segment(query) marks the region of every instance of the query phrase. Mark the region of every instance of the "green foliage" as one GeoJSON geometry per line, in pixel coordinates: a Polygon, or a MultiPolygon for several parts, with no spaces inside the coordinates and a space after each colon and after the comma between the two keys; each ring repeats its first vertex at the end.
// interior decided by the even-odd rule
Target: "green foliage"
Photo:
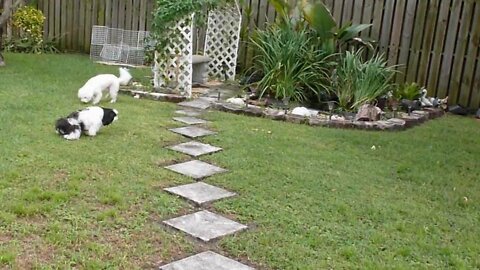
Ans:
{"type": "Polygon", "coordinates": [[[54,53],[58,52],[53,41],[43,41],[43,25],[45,18],[42,12],[31,6],[25,6],[18,9],[12,16],[12,24],[17,30],[17,37],[14,38],[6,42],[5,47],[5,51],[28,53],[54,53]]]}
{"type": "Polygon", "coordinates": [[[338,98],[339,107],[348,111],[355,110],[364,104],[372,102],[379,97],[388,93],[392,87],[391,80],[395,72],[394,67],[388,65],[382,55],[376,55],[365,62],[362,57],[362,50],[354,52],[347,51],[342,57],[332,77],[332,91],[338,98]]]}
{"type": "Polygon", "coordinates": [[[284,0],[269,0],[279,15],[277,21],[278,25],[288,25],[292,23],[301,29],[305,24],[311,30],[313,35],[315,35],[323,50],[330,54],[343,50],[350,44],[357,43],[373,49],[372,45],[369,41],[362,39],[358,36],[360,32],[371,27],[371,24],[357,24],[353,25],[350,21],[343,26],[339,26],[328,9],[322,1],[318,0],[305,0],[299,1],[297,5],[293,6],[288,3],[284,0]]]}
{"type": "Polygon", "coordinates": [[[401,85],[393,91],[393,97],[398,100],[404,99],[413,100],[418,99],[420,96],[421,87],[416,83],[407,83],[401,85]]]}
{"type": "Polygon", "coordinates": [[[172,42],[176,42],[180,33],[173,31],[172,30],[176,22],[182,18],[186,18],[191,14],[196,13],[197,20],[201,22],[202,13],[229,3],[234,0],[184,0],[180,1],[176,0],[156,0],[156,7],[153,12],[153,17],[151,33],[151,38],[155,43],[154,48],[160,50],[172,42]]]}
{"type": "Polygon", "coordinates": [[[328,54],[326,54],[314,44],[306,29],[296,31],[290,27],[280,27],[273,25],[265,31],[257,31],[255,36],[252,40],[252,42],[259,53],[255,58],[256,67],[263,72],[264,76],[259,83],[259,88],[261,91],[261,95],[268,93],[274,96],[278,99],[284,99],[294,101],[305,101],[312,96],[317,96],[321,93],[325,92],[326,88],[325,84],[328,80],[328,69],[329,67],[328,54]]]}

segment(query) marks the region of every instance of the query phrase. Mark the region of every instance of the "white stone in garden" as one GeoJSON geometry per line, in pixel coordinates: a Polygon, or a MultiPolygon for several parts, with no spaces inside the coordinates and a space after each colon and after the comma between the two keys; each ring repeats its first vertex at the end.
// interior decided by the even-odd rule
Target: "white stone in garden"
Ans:
{"type": "Polygon", "coordinates": [[[160,270],[253,270],[255,269],[228,258],[211,251],[206,251],[199,254],[194,255],[178,261],[160,267],[160,270]]]}
{"type": "Polygon", "coordinates": [[[180,196],[185,198],[199,205],[221,199],[229,197],[235,196],[236,194],[221,188],[201,182],[189,184],[163,189],[169,192],[180,196]]]}
{"type": "Polygon", "coordinates": [[[228,103],[229,103],[241,106],[245,106],[245,101],[241,98],[230,98],[225,101],[228,103]]]}
{"type": "Polygon", "coordinates": [[[202,240],[206,242],[246,229],[247,226],[221,216],[206,210],[205,210],[190,214],[164,221],[164,223],[188,234],[194,237],[202,240]]]}
{"type": "Polygon", "coordinates": [[[296,115],[307,117],[309,117],[317,114],[318,112],[318,111],[307,109],[309,108],[303,107],[297,107],[292,110],[291,114],[296,115]]]}

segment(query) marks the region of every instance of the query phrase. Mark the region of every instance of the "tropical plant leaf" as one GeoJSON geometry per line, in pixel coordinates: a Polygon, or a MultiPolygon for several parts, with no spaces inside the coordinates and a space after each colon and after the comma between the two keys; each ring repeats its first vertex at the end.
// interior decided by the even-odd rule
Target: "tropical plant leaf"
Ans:
{"type": "Polygon", "coordinates": [[[309,24],[312,29],[314,29],[321,38],[324,41],[333,37],[333,30],[337,25],[331,13],[325,5],[321,2],[311,3],[307,0],[302,0],[302,6],[303,14],[305,19],[309,24]]]}

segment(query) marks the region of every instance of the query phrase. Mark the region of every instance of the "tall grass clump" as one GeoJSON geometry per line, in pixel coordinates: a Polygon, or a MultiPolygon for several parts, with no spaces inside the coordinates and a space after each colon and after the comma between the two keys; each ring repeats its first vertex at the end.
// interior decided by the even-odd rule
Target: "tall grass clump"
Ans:
{"type": "Polygon", "coordinates": [[[268,94],[278,99],[303,102],[309,100],[312,96],[316,97],[327,90],[327,84],[329,77],[329,56],[316,45],[306,29],[293,29],[293,27],[281,27],[277,25],[272,25],[264,31],[257,31],[252,41],[258,53],[254,59],[257,70],[259,70],[265,75],[258,85],[261,95],[268,94]]]}
{"type": "Polygon", "coordinates": [[[347,111],[357,110],[361,106],[368,103],[373,103],[379,97],[387,94],[392,88],[392,78],[396,71],[394,66],[388,66],[387,62],[382,55],[377,54],[365,61],[362,56],[363,50],[356,51],[347,51],[341,56],[337,67],[332,76],[332,83],[331,88],[333,93],[337,96],[339,107],[347,111]]]}

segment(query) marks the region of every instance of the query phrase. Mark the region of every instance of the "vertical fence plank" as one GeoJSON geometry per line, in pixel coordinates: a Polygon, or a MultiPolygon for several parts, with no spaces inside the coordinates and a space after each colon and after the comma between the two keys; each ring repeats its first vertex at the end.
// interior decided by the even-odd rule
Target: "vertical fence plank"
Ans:
{"type": "Polygon", "coordinates": [[[362,22],[362,18],[365,5],[366,5],[365,0],[355,0],[354,3],[353,12],[351,21],[355,24],[359,24],[362,22]]]}
{"type": "Polygon", "coordinates": [[[405,0],[397,0],[396,5],[394,16],[392,18],[393,22],[392,23],[392,32],[391,37],[389,42],[388,59],[388,65],[394,65],[398,63],[398,59],[402,34],[402,29],[405,16],[405,12],[406,2],[405,0]]]}
{"type": "Polygon", "coordinates": [[[132,4],[132,0],[127,0],[126,2],[125,9],[125,29],[131,30],[135,30],[132,27],[133,9],[132,4]]]}
{"type": "MultiPolygon", "coordinates": [[[[439,0],[431,0],[428,10],[427,15],[422,46],[420,54],[419,67],[417,73],[417,77],[416,81],[423,86],[427,86],[427,75],[431,57],[431,51],[433,46],[434,36],[439,8],[439,0]]],[[[435,90],[427,88],[430,95],[434,94],[435,90]]]]}
{"type": "MultiPolygon", "coordinates": [[[[371,31],[371,38],[376,41],[379,41],[380,35],[380,31],[382,24],[383,11],[384,7],[384,2],[385,0],[376,0],[375,2],[374,11],[373,15],[374,15],[372,22],[373,24],[371,31]]],[[[389,1],[390,0],[386,0],[387,1],[389,1]]]]}
{"type": "Polygon", "coordinates": [[[61,15],[60,26],[60,30],[58,38],[60,39],[60,48],[64,50],[66,47],[66,35],[68,31],[67,24],[67,5],[66,1],[61,1],[61,15]]]}
{"type": "Polygon", "coordinates": [[[453,56],[455,48],[455,41],[457,38],[459,21],[462,5],[462,0],[453,0],[452,2],[450,19],[446,33],[446,41],[443,53],[442,65],[440,73],[440,79],[438,87],[439,95],[444,96],[449,95],[449,84],[453,61],[453,56]]]}
{"type": "MultiPolygon", "coordinates": [[[[471,103],[470,108],[479,108],[480,106],[480,52],[479,50],[477,57],[477,64],[475,70],[475,75],[473,81],[473,86],[471,90],[472,91],[472,95],[470,105],[471,103]]],[[[477,46],[480,46],[480,44],[477,44],[477,46]]]]}
{"type": "Polygon", "coordinates": [[[475,105],[475,95],[472,93],[480,93],[480,88],[474,89],[475,64],[480,64],[480,57],[478,56],[480,52],[480,3],[477,2],[475,5],[475,10],[474,12],[475,16],[472,22],[472,26],[470,32],[470,39],[469,46],[467,52],[464,76],[462,80],[461,92],[460,99],[459,103],[467,105],[469,107],[474,108],[479,106],[478,100],[475,105]]]}
{"type": "Polygon", "coordinates": [[[342,25],[342,19],[343,5],[345,0],[336,0],[334,1],[333,10],[333,14],[334,18],[337,23],[337,24],[342,25]]]}
{"type": "Polygon", "coordinates": [[[83,50],[86,23],[85,0],[80,0],[79,3],[79,22],[76,26],[78,27],[78,44],[77,44],[79,49],[83,50]]]}
{"type": "Polygon", "coordinates": [[[396,74],[396,83],[404,83],[406,76],[406,66],[407,68],[410,52],[410,47],[411,45],[414,26],[416,9],[417,7],[417,0],[407,0],[406,6],[406,10],[404,14],[404,19],[401,37],[398,59],[396,64],[399,65],[400,72],[396,74]]]}
{"type": "Polygon", "coordinates": [[[55,15],[54,18],[54,31],[52,34],[52,39],[55,39],[56,42],[60,41],[58,39],[60,35],[61,14],[61,1],[59,0],[55,0],[54,7],[54,11],[55,15]]]}
{"type": "Polygon", "coordinates": [[[406,80],[409,82],[414,82],[416,78],[418,69],[418,65],[420,56],[422,43],[423,39],[426,16],[428,9],[429,1],[419,1],[417,8],[417,15],[415,19],[414,30],[412,39],[412,43],[410,53],[407,70],[406,69],[407,75],[406,80]]]}
{"type": "Polygon", "coordinates": [[[429,72],[429,76],[427,86],[427,88],[436,91],[431,93],[435,96],[439,96],[438,87],[438,83],[440,75],[440,70],[443,53],[444,44],[445,44],[449,13],[450,13],[451,0],[440,0],[439,15],[437,21],[437,25],[435,33],[435,38],[432,50],[432,57],[429,72]]]}
{"type": "Polygon", "coordinates": [[[147,3],[145,13],[146,22],[145,29],[148,30],[150,29],[152,22],[152,16],[151,14],[154,8],[154,1],[152,0],[147,0],[147,3]]]}
{"type": "Polygon", "coordinates": [[[105,26],[112,27],[114,27],[112,21],[112,1],[108,0],[105,0],[105,26]]]}
{"type": "Polygon", "coordinates": [[[90,48],[91,37],[92,21],[93,7],[94,5],[93,0],[84,0],[85,2],[85,23],[84,36],[83,51],[88,52],[89,52],[90,48]]]}
{"type": "Polygon", "coordinates": [[[394,12],[395,4],[397,0],[387,0],[384,8],[384,12],[383,16],[380,36],[379,43],[379,50],[385,52],[388,56],[389,46],[389,42],[391,37],[392,31],[392,23],[394,16],[394,12]]]}
{"type": "Polygon", "coordinates": [[[147,4],[147,0],[140,0],[139,19],[139,30],[143,31],[147,29],[146,22],[147,4]]]}
{"type": "Polygon", "coordinates": [[[55,8],[55,0],[49,0],[48,15],[47,19],[48,21],[49,27],[48,36],[48,40],[52,40],[54,36],[55,32],[55,21],[56,17],[55,8]]]}
{"type": "Polygon", "coordinates": [[[118,19],[117,28],[119,28],[126,29],[125,20],[125,0],[118,0],[118,8],[117,15],[118,13],[117,21],[118,19]]]}
{"type": "MultiPolygon", "coordinates": [[[[457,44],[455,50],[454,59],[449,87],[450,92],[449,97],[453,103],[459,103],[460,99],[461,83],[463,72],[465,57],[467,53],[466,49],[468,44],[469,32],[473,15],[474,5],[473,0],[467,0],[463,2],[464,6],[460,22],[459,33],[457,37],[457,44]]],[[[461,105],[467,105],[467,102],[461,105]]]]}
{"type": "MultiPolygon", "coordinates": [[[[354,3],[353,4],[354,0],[344,0],[343,12],[342,16],[341,25],[344,25],[352,20],[354,3]]],[[[359,0],[355,0],[357,1],[359,0]]]]}
{"type": "Polygon", "coordinates": [[[132,5],[132,30],[139,30],[139,22],[140,16],[139,12],[140,4],[139,0],[133,0],[132,5]]]}

